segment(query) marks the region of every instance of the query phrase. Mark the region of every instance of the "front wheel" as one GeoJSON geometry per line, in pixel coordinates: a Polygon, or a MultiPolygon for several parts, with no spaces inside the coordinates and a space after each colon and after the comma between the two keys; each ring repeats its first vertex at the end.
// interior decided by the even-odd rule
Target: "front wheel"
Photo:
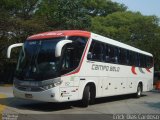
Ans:
{"type": "Polygon", "coordinates": [[[88,107],[90,99],[90,94],[91,96],[90,91],[90,86],[86,86],[83,93],[83,99],[82,97],[81,103],[82,107],[88,107]]]}

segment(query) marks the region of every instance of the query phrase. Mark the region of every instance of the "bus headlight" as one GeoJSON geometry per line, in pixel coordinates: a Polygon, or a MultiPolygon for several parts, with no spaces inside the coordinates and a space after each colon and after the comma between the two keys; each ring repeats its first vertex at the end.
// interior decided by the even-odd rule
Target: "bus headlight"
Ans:
{"type": "Polygon", "coordinates": [[[61,85],[62,81],[57,81],[53,83],[48,85],[42,87],[46,90],[49,89],[50,89],[57,86],[61,85]]]}
{"type": "Polygon", "coordinates": [[[59,82],[55,82],[54,85],[55,87],[61,85],[62,81],[57,81],[59,82]]]}
{"type": "Polygon", "coordinates": [[[45,85],[47,86],[43,86],[43,87],[45,90],[50,89],[54,87],[54,85],[45,85]]]}

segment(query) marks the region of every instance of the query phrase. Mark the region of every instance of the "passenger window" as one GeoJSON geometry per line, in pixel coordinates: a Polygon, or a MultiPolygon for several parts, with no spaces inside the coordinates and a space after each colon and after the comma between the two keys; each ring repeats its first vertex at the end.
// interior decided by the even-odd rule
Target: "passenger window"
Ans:
{"type": "Polygon", "coordinates": [[[140,67],[141,66],[140,59],[140,55],[141,54],[137,53],[137,66],[140,67]]]}
{"type": "Polygon", "coordinates": [[[148,66],[147,65],[147,59],[145,54],[144,56],[144,67],[148,66]]]}
{"type": "Polygon", "coordinates": [[[126,50],[122,48],[121,47],[120,56],[120,60],[122,65],[126,65],[127,63],[127,50],[126,50]]]}
{"type": "Polygon", "coordinates": [[[115,62],[117,65],[119,62],[119,48],[118,47],[114,47],[114,50],[115,62]]]}
{"type": "Polygon", "coordinates": [[[107,43],[105,46],[105,55],[104,60],[105,62],[109,62],[110,61],[109,54],[109,48],[107,43]]]}
{"type": "Polygon", "coordinates": [[[153,67],[153,58],[151,57],[147,57],[147,68],[149,68],[153,67]]]}
{"type": "Polygon", "coordinates": [[[143,57],[141,53],[140,56],[140,67],[143,67],[143,57]]]}
{"type": "Polygon", "coordinates": [[[109,61],[111,63],[116,63],[117,65],[118,61],[118,48],[111,45],[108,45],[108,49],[109,61]]]}
{"type": "Polygon", "coordinates": [[[90,60],[96,61],[100,61],[100,62],[104,61],[104,53],[103,55],[104,49],[104,45],[100,42],[93,40],[91,44],[91,47],[90,47],[87,59],[90,60]]]}
{"type": "Polygon", "coordinates": [[[134,62],[135,66],[139,67],[137,66],[139,66],[139,62],[138,53],[135,52],[134,55],[135,57],[134,62]]]}
{"type": "Polygon", "coordinates": [[[127,65],[139,67],[147,67],[149,68],[153,66],[153,58],[139,53],[137,52],[132,51],[122,48],[108,44],[94,40],[93,40],[90,47],[87,57],[88,60],[98,61],[101,62],[112,63],[116,64],[127,65]]]}
{"type": "Polygon", "coordinates": [[[125,65],[129,65],[129,60],[130,58],[129,54],[129,50],[127,50],[127,64],[125,65]]]}
{"type": "Polygon", "coordinates": [[[140,57],[140,67],[146,67],[146,63],[147,65],[146,60],[146,56],[141,54],[140,57]]]}
{"type": "Polygon", "coordinates": [[[135,62],[133,61],[135,60],[134,56],[135,58],[134,53],[135,52],[131,51],[129,53],[129,62],[131,66],[135,66],[135,62]]]}

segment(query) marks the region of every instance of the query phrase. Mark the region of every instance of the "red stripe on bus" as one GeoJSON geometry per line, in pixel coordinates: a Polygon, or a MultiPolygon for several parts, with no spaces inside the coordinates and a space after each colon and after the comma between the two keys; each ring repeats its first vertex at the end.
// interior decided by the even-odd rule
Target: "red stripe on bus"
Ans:
{"type": "Polygon", "coordinates": [[[151,73],[150,68],[144,68],[150,73],[151,73]]]}
{"type": "Polygon", "coordinates": [[[88,37],[89,38],[91,33],[86,31],[76,30],[63,30],[59,31],[53,31],[41,33],[33,35],[28,37],[27,40],[33,40],[46,39],[59,37],[72,36],[77,36],[88,37]]]}
{"type": "Polygon", "coordinates": [[[137,75],[136,71],[135,70],[135,66],[132,66],[131,70],[133,74],[137,75]]]}

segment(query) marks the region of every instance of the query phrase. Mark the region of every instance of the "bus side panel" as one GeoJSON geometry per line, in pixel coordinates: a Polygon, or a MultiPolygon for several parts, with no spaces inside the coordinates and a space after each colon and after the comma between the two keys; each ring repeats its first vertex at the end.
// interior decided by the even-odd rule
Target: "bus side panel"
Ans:
{"type": "Polygon", "coordinates": [[[78,100],[79,88],[79,80],[75,77],[72,75],[68,75],[70,76],[64,76],[60,79],[62,79],[62,84],[60,86],[60,94],[59,92],[60,97],[60,101],[71,101],[78,100]]]}

